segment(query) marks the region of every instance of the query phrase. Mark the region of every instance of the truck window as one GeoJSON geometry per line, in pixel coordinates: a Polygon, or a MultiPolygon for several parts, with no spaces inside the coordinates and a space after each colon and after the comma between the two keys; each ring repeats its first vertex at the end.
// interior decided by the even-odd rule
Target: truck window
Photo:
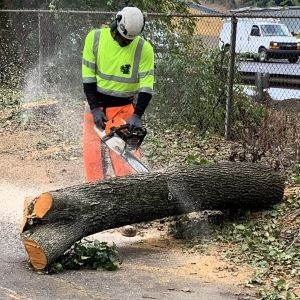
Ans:
{"type": "Polygon", "coordinates": [[[281,24],[265,24],[267,25],[262,25],[261,28],[262,32],[264,36],[291,36],[291,35],[288,29],[285,25],[281,24]]]}
{"type": "Polygon", "coordinates": [[[253,36],[260,36],[260,31],[258,26],[257,25],[253,25],[251,29],[250,35],[253,36]]]}

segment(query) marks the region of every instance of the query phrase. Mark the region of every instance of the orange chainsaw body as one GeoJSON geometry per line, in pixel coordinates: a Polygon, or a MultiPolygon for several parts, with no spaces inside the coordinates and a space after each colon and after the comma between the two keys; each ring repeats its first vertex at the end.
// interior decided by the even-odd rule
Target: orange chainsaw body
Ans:
{"type": "Polygon", "coordinates": [[[121,126],[126,124],[126,122],[123,118],[118,117],[111,119],[106,122],[105,131],[106,135],[109,135],[110,134],[112,129],[114,128],[118,128],[121,127],[121,126]]]}

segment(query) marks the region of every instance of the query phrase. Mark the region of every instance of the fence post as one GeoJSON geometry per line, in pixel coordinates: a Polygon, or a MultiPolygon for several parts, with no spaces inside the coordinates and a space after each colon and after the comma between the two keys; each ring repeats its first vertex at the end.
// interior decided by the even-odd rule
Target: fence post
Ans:
{"type": "Polygon", "coordinates": [[[233,90],[234,78],[235,60],[236,38],[237,24],[238,20],[237,20],[236,16],[232,16],[231,21],[231,32],[230,53],[229,63],[228,74],[228,90],[226,104],[226,109],[225,130],[225,139],[228,140],[231,138],[231,134],[232,112],[232,106],[233,90]]]}
{"type": "Polygon", "coordinates": [[[257,91],[256,94],[256,101],[259,103],[263,103],[264,97],[264,90],[268,88],[269,86],[269,75],[268,73],[258,72],[256,73],[255,74],[255,83],[257,91]]]}

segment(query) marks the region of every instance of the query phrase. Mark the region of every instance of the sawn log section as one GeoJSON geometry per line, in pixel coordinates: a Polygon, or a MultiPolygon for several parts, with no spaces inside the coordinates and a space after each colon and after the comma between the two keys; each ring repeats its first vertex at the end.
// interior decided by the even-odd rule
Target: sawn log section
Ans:
{"type": "Polygon", "coordinates": [[[67,250],[75,242],[86,236],[108,229],[119,227],[123,225],[141,222],[194,211],[207,210],[245,209],[258,210],[267,208],[281,200],[283,196],[285,178],[277,172],[255,164],[225,163],[161,173],[155,173],[114,178],[104,181],[79,185],[44,193],[37,197],[26,199],[24,203],[24,217],[21,227],[21,234],[30,262],[35,269],[44,269],[67,250]]]}

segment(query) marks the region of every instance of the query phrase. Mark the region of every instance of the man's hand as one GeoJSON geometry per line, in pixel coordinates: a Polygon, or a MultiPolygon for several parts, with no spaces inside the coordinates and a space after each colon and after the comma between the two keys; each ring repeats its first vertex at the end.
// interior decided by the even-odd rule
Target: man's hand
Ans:
{"type": "Polygon", "coordinates": [[[130,125],[130,130],[131,130],[136,127],[142,127],[141,117],[140,117],[137,115],[133,114],[131,118],[129,119],[127,123],[130,125]]]}
{"type": "Polygon", "coordinates": [[[99,128],[105,129],[105,123],[107,120],[107,119],[102,109],[100,108],[94,108],[92,111],[93,116],[95,125],[99,128]]]}

